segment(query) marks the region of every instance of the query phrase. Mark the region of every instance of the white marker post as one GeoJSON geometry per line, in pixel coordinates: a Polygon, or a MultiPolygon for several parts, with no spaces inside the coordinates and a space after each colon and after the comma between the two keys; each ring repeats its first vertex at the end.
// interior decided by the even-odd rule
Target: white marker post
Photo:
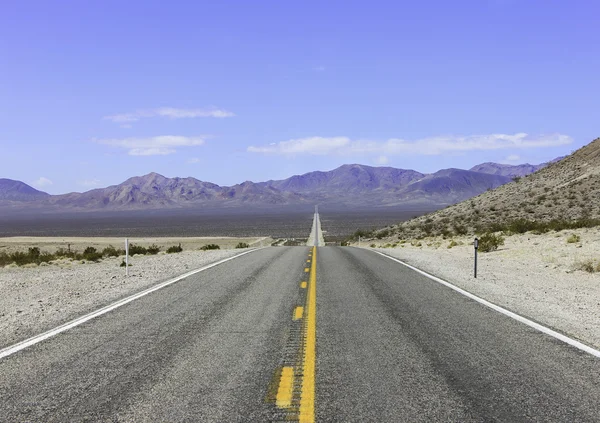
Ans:
{"type": "Polygon", "coordinates": [[[126,238],[125,243],[125,251],[126,255],[125,259],[126,269],[126,276],[128,276],[128,263],[129,251],[129,247],[128,238],[126,238]]]}

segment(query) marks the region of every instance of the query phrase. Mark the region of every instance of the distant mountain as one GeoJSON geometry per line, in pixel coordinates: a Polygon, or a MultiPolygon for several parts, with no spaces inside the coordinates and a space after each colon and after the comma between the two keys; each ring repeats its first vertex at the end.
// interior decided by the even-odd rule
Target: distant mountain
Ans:
{"type": "Polygon", "coordinates": [[[528,164],[512,165],[489,162],[483,163],[475,166],[470,169],[471,171],[504,176],[512,178],[517,177],[522,177],[538,171],[552,163],[559,161],[567,156],[562,156],[551,161],[535,165],[528,164]]]}
{"type": "Polygon", "coordinates": [[[535,172],[540,169],[546,166],[546,164],[534,165],[527,164],[517,165],[500,164],[489,162],[474,166],[469,170],[476,172],[484,173],[488,174],[505,176],[510,178],[517,177],[522,177],[535,172]]]}
{"type": "Polygon", "coordinates": [[[6,201],[29,202],[49,197],[49,194],[35,189],[32,187],[20,181],[2,178],[0,178],[0,201],[6,201]]]}
{"type": "Polygon", "coordinates": [[[356,164],[343,165],[336,169],[326,172],[316,171],[301,175],[296,175],[284,180],[274,181],[268,181],[262,184],[276,188],[282,191],[304,193],[317,193],[324,192],[330,194],[364,193],[366,191],[387,190],[405,186],[412,182],[422,178],[426,175],[412,170],[406,170],[387,167],[373,167],[356,164]]]}
{"type": "Polygon", "coordinates": [[[413,198],[425,198],[429,199],[433,202],[444,203],[453,203],[467,199],[482,193],[496,188],[511,181],[510,177],[458,169],[445,169],[426,176],[419,180],[407,186],[404,191],[405,196],[413,198]]]}
{"type": "Polygon", "coordinates": [[[485,163],[470,170],[446,169],[430,174],[425,174],[412,170],[398,169],[390,167],[374,167],[357,164],[344,165],[330,171],[315,171],[281,180],[272,180],[258,183],[247,181],[230,187],[222,186],[192,178],[168,178],[156,173],[133,177],[120,184],[81,193],[76,192],[60,195],[50,195],[36,190],[18,181],[0,180],[0,206],[14,208],[26,200],[29,211],[36,208],[46,211],[136,210],[155,209],[241,207],[263,207],[277,205],[325,204],[345,207],[416,206],[439,207],[458,202],[510,182],[511,176],[531,173],[537,166],[526,165],[509,167],[493,163],[485,163]]]}

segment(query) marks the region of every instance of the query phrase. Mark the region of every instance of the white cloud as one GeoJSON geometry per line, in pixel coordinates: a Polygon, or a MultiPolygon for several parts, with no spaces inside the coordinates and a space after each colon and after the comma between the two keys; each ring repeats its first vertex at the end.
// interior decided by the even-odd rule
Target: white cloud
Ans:
{"type": "Polygon", "coordinates": [[[53,185],[53,182],[47,178],[42,176],[43,177],[41,177],[34,181],[32,183],[33,186],[39,188],[43,188],[48,186],[53,185]]]}
{"type": "Polygon", "coordinates": [[[176,152],[176,147],[184,147],[199,146],[205,143],[204,138],[198,137],[170,136],[159,136],[147,138],[129,138],[96,140],[97,143],[116,147],[120,148],[127,149],[129,155],[136,156],[165,155],[171,154],[176,152]]]}
{"type": "Polygon", "coordinates": [[[186,163],[191,164],[196,164],[201,162],[202,161],[198,158],[194,157],[193,158],[189,158],[186,162],[186,163]]]}
{"type": "Polygon", "coordinates": [[[508,156],[502,161],[509,163],[512,163],[521,161],[521,156],[514,154],[512,154],[508,156]]]}
{"type": "Polygon", "coordinates": [[[345,147],[349,147],[351,143],[350,139],[346,137],[311,137],[309,138],[295,139],[276,143],[272,143],[267,146],[261,147],[256,147],[252,146],[248,147],[247,151],[256,153],[277,154],[289,155],[302,154],[325,155],[334,153],[345,147]]]}
{"type": "Polygon", "coordinates": [[[154,109],[140,110],[134,112],[114,115],[104,117],[105,120],[109,120],[115,123],[120,123],[123,128],[130,128],[132,122],[136,122],[143,118],[162,117],[171,119],[194,118],[206,117],[221,118],[233,117],[235,114],[226,110],[217,108],[197,109],[181,109],[168,107],[154,109]]]}
{"type": "Polygon", "coordinates": [[[463,136],[441,136],[425,138],[410,141],[397,138],[389,139],[385,141],[363,140],[351,140],[346,137],[315,137],[289,140],[261,147],[249,146],[246,151],[257,153],[285,155],[307,154],[320,155],[359,155],[363,154],[382,155],[437,155],[462,152],[507,149],[516,149],[539,148],[571,144],[574,140],[566,135],[556,134],[533,136],[524,133],[498,134],[463,136]]]}
{"type": "Polygon", "coordinates": [[[76,182],[78,183],[78,185],[86,187],[92,187],[99,186],[101,182],[99,179],[94,179],[88,179],[76,182]]]}
{"type": "Polygon", "coordinates": [[[380,165],[384,165],[389,163],[389,159],[387,156],[381,155],[375,159],[375,163],[380,165]]]}

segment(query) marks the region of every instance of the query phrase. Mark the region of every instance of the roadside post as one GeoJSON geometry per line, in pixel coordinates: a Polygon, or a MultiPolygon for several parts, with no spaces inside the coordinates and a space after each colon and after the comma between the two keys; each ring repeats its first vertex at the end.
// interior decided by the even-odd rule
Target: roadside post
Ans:
{"type": "Polygon", "coordinates": [[[126,255],[125,259],[126,275],[127,277],[128,275],[128,263],[129,251],[129,247],[128,238],[126,238],[125,243],[125,251],[126,255]]]}
{"type": "Polygon", "coordinates": [[[474,278],[477,278],[477,263],[478,245],[478,239],[477,236],[474,240],[474,278]]]}
{"type": "Polygon", "coordinates": [[[361,245],[361,236],[359,236],[358,239],[358,247],[362,246],[361,245]]]}

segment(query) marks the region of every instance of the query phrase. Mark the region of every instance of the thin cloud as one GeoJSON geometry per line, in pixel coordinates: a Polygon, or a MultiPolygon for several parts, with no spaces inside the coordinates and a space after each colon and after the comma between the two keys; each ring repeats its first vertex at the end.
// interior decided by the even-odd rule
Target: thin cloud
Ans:
{"type": "Polygon", "coordinates": [[[194,157],[189,159],[185,162],[188,164],[196,164],[201,162],[200,158],[194,157]]]}
{"type": "Polygon", "coordinates": [[[396,155],[436,155],[474,151],[481,151],[507,149],[521,149],[551,147],[571,144],[573,140],[570,136],[559,134],[532,136],[525,133],[517,133],[515,134],[498,134],[463,136],[442,136],[419,139],[410,141],[398,138],[389,139],[385,141],[363,140],[352,140],[347,137],[314,137],[289,140],[261,147],[251,146],[247,148],[247,152],[290,156],[302,154],[315,155],[361,155],[368,154],[385,156],[396,155]]]}
{"type": "Polygon", "coordinates": [[[128,154],[134,156],[143,156],[166,155],[175,153],[177,147],[190,147],[204,145],[205,139],[201,137],[195,137],[175,136],[169,135],[167,136],[160,136],[145,138],[101,139],[103,140],[96,140],[97,143],[111,146],[128,150],[128,154]]]}
{"type": "Polygon", "coordinates": [[[53,182],[49,179],[43,176],[34,181],[32,183],[33,186],[39,188],[43,188],[48,186],[53,185],[53,182]]]}
{"type": "Polygon", "coordinates": [[[76,182],[78,183],[78,185],[86,187],[92,187],[99,186],[101,182],[99,179],[94,179],[88,179],[76,182]]]}
{"type": "Polygon", "coordinates": [[[224,118],[236,116],[235,114],[226,110],[217,108],[195,109],[183,109],[167,107],[152,109],[140,110],[133,112],[106,116],[102,119],[113,121],[111,122],[122,124],[123,127],[131,127],[130,124],[144,118],[151,118],[158,117],[172,119],[197,118],[207,117],[218,118],[224,118]]]}
{"type": "Polygon", "coordinates": [[[512,154],[504,158],[503,162],[507,163],[511,163],[520,162],[521,160],[521,156],[514,154],[512,154]]]}

